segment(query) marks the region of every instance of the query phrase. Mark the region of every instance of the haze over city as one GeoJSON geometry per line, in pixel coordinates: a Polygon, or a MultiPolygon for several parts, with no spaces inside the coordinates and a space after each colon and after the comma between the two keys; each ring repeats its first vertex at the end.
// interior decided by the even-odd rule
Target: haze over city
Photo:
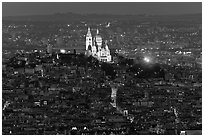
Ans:
{"type": "Polygon", "coordinates": [[[152,14],[160,15],[163,14],[190,14],[201,13],[202,9],[202,5],[198,2],[145,2],[3,2],[2,7],[2,11],[3,16],[13,16],[34,15],[50,14],[57,13],[65,13],[70,12],[84,14],[92,14],[90,13],[99,14],[152,14]]]}

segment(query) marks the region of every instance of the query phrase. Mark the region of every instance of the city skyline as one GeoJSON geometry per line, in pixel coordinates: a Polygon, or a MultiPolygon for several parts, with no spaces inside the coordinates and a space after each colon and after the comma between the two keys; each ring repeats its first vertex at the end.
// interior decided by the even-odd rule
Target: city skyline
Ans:
{"type": "Polygon", "coordinates": [[[162,15],[179,14],[191,14],[202,13],[202,3],[200,2],[3,2],[2,5],[2,16],[17,16],[38,15],[44,15],[58,13],[66,13],[70,12],[82,14],[119,14],[117,15],[133,14],[137,15],[138,14],[162,15]]]}
{"type": "MultiPolygon", "coordinates": [[[[7,16],[2,18],[2,135],[8,135],[202,135],[202,14],[200,8],[195,8],[195,3],[142,3],[38,3],[3,3],[3,15],[30,15],[28,16],[7,16]],[[197,11],[201,14],[191,14],[197,11]],[[138,15],[126,15],[130,13],[138,15]]],[[[199,7],[203,3],[198,3],[199,7]]]]}

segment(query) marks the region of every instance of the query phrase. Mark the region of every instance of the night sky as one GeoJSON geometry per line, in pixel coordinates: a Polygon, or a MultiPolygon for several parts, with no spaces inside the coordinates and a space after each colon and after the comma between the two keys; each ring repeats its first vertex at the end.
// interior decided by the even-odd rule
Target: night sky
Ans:
{"type": "Polygon", "coordinates": [[[78,13],[86,13],[107,14],[186,14],[191,13],[189,14],[198,13],[202,13],[202,3],[200,2],[161,2],[108,2],[75,2],[77,3],[69,2],[36,2],[3,2],[2,5],[2,15],[5,16],[29,15],[39,15],[44,14],[63,13],[69,12],[78,13]]]}

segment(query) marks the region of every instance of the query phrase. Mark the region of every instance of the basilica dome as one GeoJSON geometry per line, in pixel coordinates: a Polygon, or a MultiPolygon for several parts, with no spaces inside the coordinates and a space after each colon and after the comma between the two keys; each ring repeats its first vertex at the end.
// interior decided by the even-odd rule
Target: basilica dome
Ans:
{"type": "Polygon", "coordinates": [[[99,34],[99,30],[97,28],[97,33],[95,37],[97,43],[100,42],[98,43],[102,43],[102,38],[99,34]]]}

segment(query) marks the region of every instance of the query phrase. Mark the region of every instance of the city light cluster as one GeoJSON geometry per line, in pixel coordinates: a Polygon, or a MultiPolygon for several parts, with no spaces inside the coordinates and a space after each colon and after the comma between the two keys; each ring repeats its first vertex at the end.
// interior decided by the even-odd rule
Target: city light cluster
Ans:
{"type": "Polygon", "coordinates": [[[152,62],[150,61],[152,60],[148,57],[144,57],[144,61],[148,63],[152,62]]]}

